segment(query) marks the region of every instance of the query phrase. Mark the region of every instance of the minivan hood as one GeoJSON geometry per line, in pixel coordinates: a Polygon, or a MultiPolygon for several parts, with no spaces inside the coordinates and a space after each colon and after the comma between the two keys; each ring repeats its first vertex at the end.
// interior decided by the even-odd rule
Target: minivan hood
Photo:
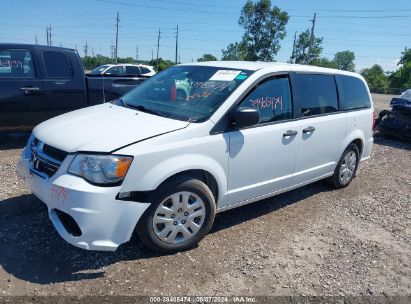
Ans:
{"type": "Polygon", "coordinates": [[[44,142],[54,147],[70,153],[79,151],[100,152],[110,152],[129,144],[162,134],[184,128],[190,123],[162,117],[142,112],[128,108],[107,103],[78,110],[52,118],[38,125],[33,132],[35,137],[44,142]]]}

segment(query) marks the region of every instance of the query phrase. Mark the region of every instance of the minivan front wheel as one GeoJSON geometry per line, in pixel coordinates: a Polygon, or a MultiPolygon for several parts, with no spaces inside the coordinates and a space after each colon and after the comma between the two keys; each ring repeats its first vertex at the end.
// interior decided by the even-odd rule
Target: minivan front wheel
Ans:
{"type": "Polygon", "coordinates": [[[350,144],[346,149],[343,154],[334,172],[334,175],[330,179],[332,185],[337,188],[343,188],[349,185],[354,177],[356,172],[359,160],[359,150],[356,144],[350,144]]]}
{"type": "Polygon", "coordinates": [[[189,249],[195,245],[208,233],[213,223],[216,211],[216,206],[213,194],[204,182],[187,177],[173,180],[159,187],[152,195],[150,199],[151,205],[140,220],[137,232],[144,244],[151,249],[156,251],[168,253],[189,249]]]}

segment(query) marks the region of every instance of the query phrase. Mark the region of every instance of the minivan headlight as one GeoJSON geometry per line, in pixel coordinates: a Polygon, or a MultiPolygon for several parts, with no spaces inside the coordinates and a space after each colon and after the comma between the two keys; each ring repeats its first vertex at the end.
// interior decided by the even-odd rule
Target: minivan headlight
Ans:
{"type": "Polygon", "coordinates": [[[93,184],[103,185],[114,184],[118,184],[124,179],[133,159],[131,156],[109,155],[99,155],[81,154],[77,154],[69,166],[68,173],[70,173],[81,177],[93,184]]]}

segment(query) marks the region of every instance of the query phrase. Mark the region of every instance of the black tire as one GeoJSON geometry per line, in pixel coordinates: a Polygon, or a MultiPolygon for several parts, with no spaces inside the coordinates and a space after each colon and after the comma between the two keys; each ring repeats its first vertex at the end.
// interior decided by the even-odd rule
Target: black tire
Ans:
{"type": "Polygon", "coordinates": [[[332,186],[338,189],[344,188],[348,186],[351,182],[355,176],[358,167],[359,159],[360,155],[358,146],[352,143],[348,145],[348,146],[345,150],[340,159],[335,169],[333,176],[331,176],[328,180],[332,186]],[[355,153],[356,157],[355,169],[349,181],[345,183],[342,182],[340,178],[340,170],[343,163],[346,155],[352,151],[355,153]]]}
{"type": "Polygon", "coordinates": [[[155,251],[165,253],[170,253],[187,250],[193,247],[203,238],[207,235],[213,224],[216,212],[216,205],[213,194],[206,184],[199,180],[187,176],[174,179],[162,185],[151,194],[149,198],[150,206],[142,216],[137,225],[137,233],[140,238],[147,247],[155,251]],[[190,239],[178,244],[169,244],[160,239],[156,234],[153,227],[153,218],[159,205],[172,194],[185,191],[190,192],[198,196],[203,201],[205,209],[205,214],[203,224],[196,234],[193,235],[190,239]]]}

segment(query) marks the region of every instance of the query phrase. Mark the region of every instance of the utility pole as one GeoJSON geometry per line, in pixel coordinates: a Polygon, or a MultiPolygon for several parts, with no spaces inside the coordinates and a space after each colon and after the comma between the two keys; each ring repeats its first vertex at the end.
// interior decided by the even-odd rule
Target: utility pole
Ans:
{"type": "Polygon", "coordinates": [[[38,41],[37,34],[35,36],[35,44],[38,45],[38,41]]]}
{"type": "Polygon", "coordinates": [[[51,24],[50,26],[46,28],[47,41],[47,45],[50,46],[52,46],[52,29],[51,24]]]}
{"type": "Polygon", "coordinates": [[[115,61],[116,65],[118,61],[118,37],[119,21],[120,21],[119,17],[119,13],[117,11],[116,26],[116,38],[115,55],[115,61]]]}
{"type": "Polygon", "coordinates": [[[295,31],[293,46],[291,59],[290,62],[291,63],[295,63],[296,56],[295,56],[296,40],[297,31],[295,31]]]}
{"type": "Polygon", "coordinates": [[[310,42],[308,51],[307,56],[307,60],[306,64],[310,64],[311,59],[311,55],[312,49],[314,42],[314,34],[316,19],[316,14],[315,12],[314,17],[312,20],[310,20],[312,23],[311,33],[310,38],[310,42]]]}
{"type": "Polygon", "coordinates": [[[87,58],[88,50],[88,46],[87,41],[84,47],[85,58],[86,56],[87,58]]]}
{"type": "Polygon", "coordinates": [[[112,41],[110,48],[110,56],[113,62],[114,58],[114,46],[112,41]]]}
{"type": "Polygon", "coordinates": [[[136,57],[135,58],[137,63],[138,61],[138,57],[139,59],[138,52],[138,45],[136,45],[136,57]]]}
{"type": "Polygon", "coordinates": [[[85,55],[84,60],[84,68],[87,69],[87,60],[88,46],[87,41],[84,47],[84,51],[85,55]]]}
{"type": "Polygon", "coordinates": [[[176,39],[175,54],[175,64],[178,64],[178,43],[179,33],[178,24],[176,27],[176,39]]]}
{"type": "Polygon", "coordinates": [[[159,50],[160,42],[161,34],[160,27],[158,33],[157,49],[157,64],[156,62],[157,71],[158,73],[158,69],[159,63],[158,61],[159,57],[159,50]]]}
{"type": "Polygon", "coordinates": [[[153,55],[153,48],[152,50],[151,54],[152,53],[151,61],[152,63],[154,58],[153,55]]]}

